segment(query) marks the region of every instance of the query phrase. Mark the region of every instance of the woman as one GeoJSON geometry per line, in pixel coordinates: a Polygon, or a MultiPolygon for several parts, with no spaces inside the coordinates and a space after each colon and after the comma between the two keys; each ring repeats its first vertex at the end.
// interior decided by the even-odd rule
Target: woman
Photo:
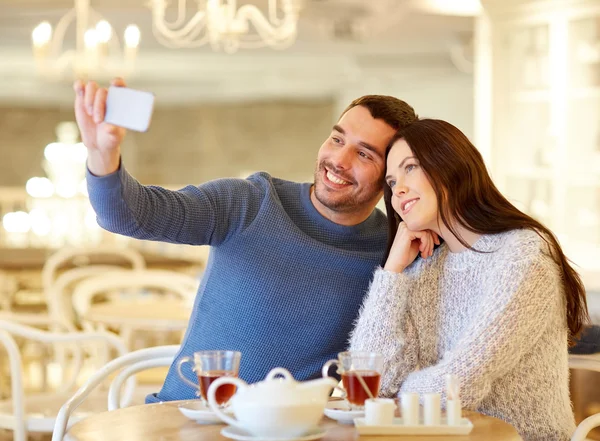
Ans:
{"type": "Polygon", "coordinates": [[[444,394],[447,374],[460,377],[462,407],[503,419],[515,427],[526,441],[569,440],[575,428],[568,387],[568,342],[574,338],[588,318],[584,289],[580,278],[570,265],[555,237],[546,227],[517,209],[497,190],[486,170],[482,157],[462,132],[447,122],[424,119],[411,124],[397,134],[388,148],[385,198],[390,232],[388,250],[383,268],[377,269],[350,340],[350,349],[375,351],[385,355],[385,368],[381,382],[381,394],[385,397],[407,392],[444,394]]]}

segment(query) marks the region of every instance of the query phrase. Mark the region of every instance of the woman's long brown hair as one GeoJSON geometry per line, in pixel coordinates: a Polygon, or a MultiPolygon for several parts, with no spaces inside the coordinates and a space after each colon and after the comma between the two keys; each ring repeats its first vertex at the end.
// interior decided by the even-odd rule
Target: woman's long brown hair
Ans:
{"type": "MultiPolygon", "coordinates": [[[[517,229],[532,229],[548,244],[553,258],[561,270],[567,307],[567,321],[570,333],[569,339],[571,344],[589,319],[586,300],[585,289],[580,277],[570,264],[554,234],[542,224],[526,214],[520,211],[503,196],[493,183],[480,153],[460,130],[448,122],[432,119],[421,119],[401,129],[389,143],[386,153],[386,159],[393,144],[402,138],[406,141],[427,177],[435,192],[441,221],[466,248],[473,249],[457,232],[450,220],[454,220],[466,229],[479,234],[495,234],[517,229]]],[[[388,244],[384,262],[389,253],[401,219],[391,205],[392,193],[390,187],[384,184],[384,199],[388,216],[388,244]]]]}

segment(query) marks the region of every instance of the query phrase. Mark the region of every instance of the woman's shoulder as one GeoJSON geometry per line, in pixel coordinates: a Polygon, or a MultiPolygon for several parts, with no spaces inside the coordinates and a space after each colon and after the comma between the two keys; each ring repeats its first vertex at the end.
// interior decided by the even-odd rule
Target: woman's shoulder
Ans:
{"type": "Polygon", "coordinates": [[[551,243],[549,239],[545,234],[529,228],[517,229],[494,235],[490,235],[490,240],[485,244],[489,246],[486,251],[490,251],[498,257],[502,257],[506,261],[514,263],[522,263],[545,262],[550,264],[553,262],[551,248],[551,243]]]}

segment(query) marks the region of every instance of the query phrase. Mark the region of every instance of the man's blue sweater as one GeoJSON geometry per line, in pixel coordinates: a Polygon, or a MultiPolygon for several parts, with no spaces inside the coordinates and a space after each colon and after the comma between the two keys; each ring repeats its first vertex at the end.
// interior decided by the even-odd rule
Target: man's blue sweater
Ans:
{"type": "MultiPolygon", "coordinates": [[[[211,245],[211,251],[182,345],[159,393],[148,396],[147,402],[195,398],[195,391],[179,379],[176,370],[177,360],[199,350],[236,350],[242,353],[239,377],[250,383],[264,379],[270,368],[286,367],[298,381],[317,377],[324,363],[346,348],[347,340],[375,267],[382,261],[387,237],[386,217],[378,210],[357,226],[344,226],[333,223],[317,212],[310,199],[310,183],[300,184],[274,178],[265,173],[257,173],[246,179],[221,179],[175,191],[140,184],[121,167],[117,172],[101,178],[87,173],[88,191],[100,226],[110,231],[135,238],[196,245],[211,245]]],[[[197,381],[191,371],[183,368],[190,380],[197,381]]]]}

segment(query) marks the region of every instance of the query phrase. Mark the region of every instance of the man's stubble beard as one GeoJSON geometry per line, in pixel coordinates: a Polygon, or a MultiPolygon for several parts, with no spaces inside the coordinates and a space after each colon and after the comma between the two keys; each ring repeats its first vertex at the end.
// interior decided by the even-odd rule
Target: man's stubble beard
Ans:
{"type": "Polygon", "coordinates": [[[322,173],[325,167],[323,163],[320,164],[317,162],[314,175],[314,194],[316,199],[324,206],[331,210],[341,213],[349,213],[361,208],[365,203],[373,203],[374,198],[379,195],[378,201],[382,194],[382,186],[377,184],[373,184],[369,186],[368,191],[363,193],[363,195],[359,195],[352,193],[343,197],[336,195],[338,197],[328,198],[328,192],[323,181],[322,173]]]}

